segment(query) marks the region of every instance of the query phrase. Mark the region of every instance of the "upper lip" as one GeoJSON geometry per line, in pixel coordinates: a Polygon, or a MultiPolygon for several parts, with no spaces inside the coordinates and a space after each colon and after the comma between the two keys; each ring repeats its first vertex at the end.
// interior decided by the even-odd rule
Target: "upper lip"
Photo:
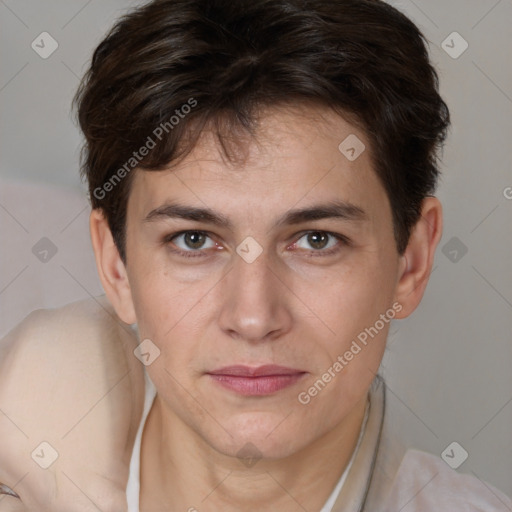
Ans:
{"type": "Polygon", "coordinates": [[[272,365],[264,365],[256,367],[252,367],[241,365],[237,365],[229,366],[214,370],[206,373],[213,375],[226,375],[244,377],[280,376],[285,375],[297,375],[295,374],[306,373],[302,370],[270,364],[272,365]]]}

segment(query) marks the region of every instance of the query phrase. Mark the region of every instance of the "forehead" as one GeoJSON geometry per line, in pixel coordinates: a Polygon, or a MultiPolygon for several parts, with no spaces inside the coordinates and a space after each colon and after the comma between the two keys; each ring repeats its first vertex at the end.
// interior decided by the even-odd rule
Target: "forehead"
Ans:
{"type": "Polygon", "coordinates": [[[296,108],[273,108],[260,113],[254,135],[242,132],[230,134],[226,142],[233,158],[228,159],[220,147],[218,140],[212,131],[204,131],[196,145],[185,159],[163,171],[135,171],[130,194],[129,211],[141,218],[162,205],[178,202],[223,212],[226,216],[253,219],[276,218],[290,208],[341,200],[364,209],[371,221],[390,215],[389,206],[384,189],[373,169],[369,142],[363,131],[328,109],[308,107],[296,108]]]}

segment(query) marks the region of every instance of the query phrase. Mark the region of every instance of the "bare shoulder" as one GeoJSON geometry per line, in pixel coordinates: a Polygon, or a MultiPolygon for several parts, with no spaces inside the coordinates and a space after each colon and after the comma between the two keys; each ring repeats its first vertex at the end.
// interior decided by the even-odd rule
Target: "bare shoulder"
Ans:
{"type": "Polygon", "coordinates": [[[144,396],[144,382],[143,367],[133,354],[137,339],[130,326],[122,323],[105,297],[74,302],[58,309],[35,311],[27,317],[0,342],[0,439],[9,441],[0,443],[0,482],[15,489],[29,510],[69,510],[98,510],[93,503],[101,497],[101,508],[108,511],[108,502],[119,504],[126,482],[132,446],[142,411],[144,396]]]}

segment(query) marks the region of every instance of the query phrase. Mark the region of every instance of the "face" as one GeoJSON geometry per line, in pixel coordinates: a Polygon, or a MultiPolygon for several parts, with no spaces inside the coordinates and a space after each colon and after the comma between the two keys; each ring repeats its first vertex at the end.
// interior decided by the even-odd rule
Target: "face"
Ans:
{"type": "Polygon", "coordinates": [[[158,172],[135,172],[127,212],[127,277],[141,339],[151,339],[151,357],[161,353],[147,368],[169,415],[188,427],[219,452],[234,455],[249,441],[266,457],[284,457],[302,449],[339,425],[363,398],[380,364],[391,319],[399,309],[395,294],[401,263],[394,240],[391,211],[387,196],[371,166],[369,143],[364,133],[330,111],[305,108],[301,110],[269,109],[260,119],[256,137],[248,140],[236,164],[225,161],[212,134],[206,132],[192,153],[174,168],[158,172]],[[355,159],[349,159],[337,146],[354,134],[367,148],[355,159]]]}

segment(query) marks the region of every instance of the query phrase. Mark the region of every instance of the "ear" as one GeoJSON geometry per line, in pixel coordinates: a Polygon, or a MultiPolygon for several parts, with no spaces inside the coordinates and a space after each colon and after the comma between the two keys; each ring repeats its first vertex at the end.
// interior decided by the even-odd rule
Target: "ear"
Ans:
{"type": "Polygon", "coordinates": [[[97,267],[100,279],[106,294],[120,319],[127,324],[132,324],[136,322],[135,309],[134,311],[132,296],[125,265],[121,258],[106,219],[101,209],[95,209],[91,211],[90,220],[90,233],[97,267]]]}
{"type": "Polygon", "coordinates": [[[426,288],[432,269],[435,251],[442,235],[443,220],[441,202],[435,197],[429,196],[422,201],[421,217],[413,228],[410,237],[405,253],[401,256],[400,269],[395,296],[395,300],[402,305],[402,309],[395,318],[404,318],[410,315],[420,303],[426,288]]]}

